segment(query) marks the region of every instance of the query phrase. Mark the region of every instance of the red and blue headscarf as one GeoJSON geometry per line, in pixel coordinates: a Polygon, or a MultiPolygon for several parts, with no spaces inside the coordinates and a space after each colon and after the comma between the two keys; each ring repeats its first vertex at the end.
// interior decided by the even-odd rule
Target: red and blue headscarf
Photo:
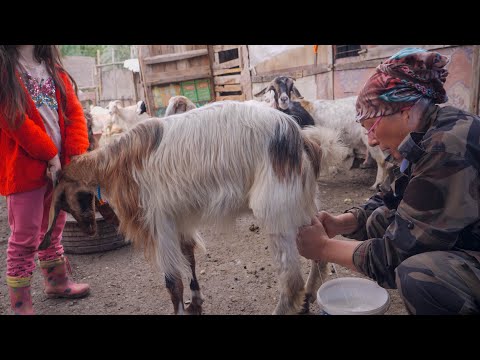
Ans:
{"type": "Polygon", "coordinates": [[[374,117],[391,115],[416,103],[421,97],[426,97],[436,104],[445,103],[448,99],[444,86],[448,72],[444,67],[449,62],[449,58],[436,52],[431,52],[418,48],[405,48],[400,51],[378,66],[374,74],[369,78],[358,96],[356,104],[357,115],[356,120],[361,121],[374,117]]]}

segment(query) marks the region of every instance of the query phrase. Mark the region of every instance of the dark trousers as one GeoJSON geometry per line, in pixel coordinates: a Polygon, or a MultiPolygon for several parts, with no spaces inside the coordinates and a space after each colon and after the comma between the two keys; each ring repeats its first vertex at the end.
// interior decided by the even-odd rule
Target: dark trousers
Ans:
{"type": "MultiPolygon", "coordinates": [[[[396,284],[409,314],[425,315],[470,314],[480,314],[480,252],[457,250],[453,251],[438,251],[426,252],[412,256],[402,262],[396,269],[396,284]]],[[[386,229],[394,219],[395,211],[381,206],[375,210],[367,220],[367,233],[369,238],[383,237],[386,229]]]]}

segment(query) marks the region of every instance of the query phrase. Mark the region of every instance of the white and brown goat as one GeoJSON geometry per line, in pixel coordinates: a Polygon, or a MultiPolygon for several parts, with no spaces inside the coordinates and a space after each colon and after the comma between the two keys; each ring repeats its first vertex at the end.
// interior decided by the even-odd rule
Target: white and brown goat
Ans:
{"type": "MultiPolygon", "coordinates": [[[[166,284],[172,300],[175,314],[184,313],[182,277],[189,279],[192,299],[186,313],[201,314],[203,300],[195,273],[194,247],[204,245],[196,229],[203,224],[231,225],[240,214],[251,211],[269,235],[274,263],[277,267],[280,296],[273,314],[290,314],[299,312],[305,299],[313,301],[320,282],[319,267],[313,265],[306,287],[302,277],[300,257],[296,245],[297,228],[308,223],[317,210],[315,201],[318,174],[321,166],[328,166],[330,161],[337,161],[344,150],[331,130],[312,128],[301,129],[290,116],[268,107],[231,101],[223,101],[165,118],[153,118],[140,123],[108,145],[78,157],[63,170],[55,190],[52,205],[57,215],[60,210],[69,211],[87,233],[95,234],[94,193],[97,186],[101,187],[120,220],[119,230],[136,245],[143,247],[147,259],[165,273],[166,284]]],[[[47,245],[50,237],[47,232],[42,248],[47,245]]],[[[321,272],[326,270],[325,264],[320,264],[321,272]]]]}

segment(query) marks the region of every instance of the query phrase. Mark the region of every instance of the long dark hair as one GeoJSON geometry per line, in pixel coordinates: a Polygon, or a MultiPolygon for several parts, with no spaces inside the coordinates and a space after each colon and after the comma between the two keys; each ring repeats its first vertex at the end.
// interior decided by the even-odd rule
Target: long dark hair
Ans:
{"type": "MultiPolygon", "coordinates": [[[[27,107],[27,96],[17,78],[15,72],[18,62],[19,55],[17,45],[0,45],[0,109],[1,113],[5,118],[10,128],[15,129],[23,124],[27,107]]],[[[69,73],[64,68],[61,59],[60,53],[56,45],[34,45],[34,59],[39,62],[44,61],[47,69],[61,95],[62,103],[58,110],[63,112],[66,107],[66,93],[65,86],[59,75],[59,71],[65,72],[71,80],[78,97],[78,88],[76,83],[69,73]]]]}

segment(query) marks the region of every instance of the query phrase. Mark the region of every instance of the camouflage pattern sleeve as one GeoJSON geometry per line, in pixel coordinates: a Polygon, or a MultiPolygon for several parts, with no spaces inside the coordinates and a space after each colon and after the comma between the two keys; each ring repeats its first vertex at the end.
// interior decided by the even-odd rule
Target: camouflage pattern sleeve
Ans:
{"type": "Polygon", "coordinates": [[[480,183],[478,170],[468,150],[464,145],[463,150],[457,146],[455,152],[449,150],[448,145],[437,143],[412,166],[412,176],[396,212],[394,221],[387,229],[383,238],[375,238],[367,240],[358,246],[353,255],[353,261],[358,271],[370,277],[386,288],[395,288],[395,269],[405,259],[416,254],[429,251],[452,249],[456,244],[462,230],[468,226],[478,221],[480,217],[479,195],[480,183]]]}
{"type": "Polygon", "coordinates": [[[377,193],[369,199],[366,203],[360,206],[353,207],[345,211],[345,213],[349,212],[353,214],[357,220],[357,228],[352,232],[348,234],[341,234],[345,237],[362,241],[368,239],[366,227],[367,220],[375,209],[379,207],[384,205],[383,199],[380,193],[377,193]]]}

